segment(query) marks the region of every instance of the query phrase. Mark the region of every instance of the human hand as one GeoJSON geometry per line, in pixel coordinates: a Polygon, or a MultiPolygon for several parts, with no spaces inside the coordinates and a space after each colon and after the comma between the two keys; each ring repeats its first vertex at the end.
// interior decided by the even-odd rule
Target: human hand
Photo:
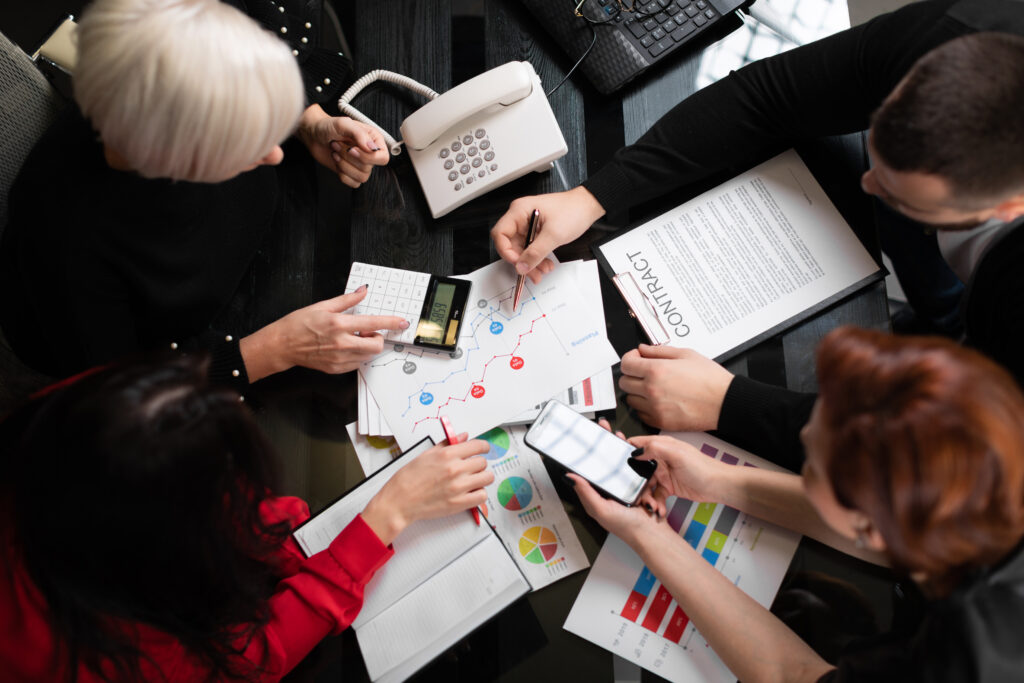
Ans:
{"type": "MultiPolygon", "coordinates": [[[[487,467],[487,461],[482,455],[490,448],[486,441],[473,440],[450,446],[437,445],[420,455],[397,472],[371,500],[362,514],[363,518],[385,544],[389,544],[401,531],[414,521],[442,517],[475,507],[487,501],[484,487],[494,482],[494,475],[487,467]]],[[[458,438],[465,439],[467,433],[458,438]]]]}
{"type": "Polygon", "coordinates": [[[357,188],[369,178],[373,167],[387,164],[390,157],[386,143],[377,129],[347,117],[331,117],[317,104],[309,106],[300,120],[297,134],[317,161],[337,174],[342,182],[349,187],[357,188]]]}
{"type": "Polygon", "coordinates": [[[667,515],[666,500],[669,496],[678,496],[699,502],[722,501],[722,486],[724,480],[737,469],[705,455],[691,445],[668,436],[657,435],[632,437],[628,441],[635,446],[644,449],[638,460],[656,460],[658,464],[649,486],[641,498],[641,504],[650,506],[661,516],[667,515]]]}
{"type": "Polygon", "coordinates": [[[539,283],[544,275],[554,269],[554,263],[545,258],[557,247],[569,243],[583,234],[605,211],[589,191],[581,186],[569,191],[535,196],[522,197],[513,201],[508,210],[497,222],[491,230],[491,236],[500,257],[515,266],[518,274],[527,275],[535,285],[539,283]],[[524,249],[531,215],[535,209],[539,210],[542,227],[529,248],[524,249]]]}
{"type": "MultiPolygon", "coordinates": [[[[643,526],[649,514],[653,514],[654,508],[645,500],[653,497],[645,493],[638,502],[644,504],[645,513],[641,515],[636,512],[641,509],[636,506],[630,507],[614,500],[604,498],[585,479],[574,473],[568,473],[567,477],[572,483],[581,501],[588,513],[608,531],[630,542],[633,533],[643,526]]],[[[597,421],[600,426],[611,433],[612,429],[607,419],[602,418],[597,421]]],[[[614,434],[623,440],[627,439],[621,431],[614,434]]]]}
{"type": "Polygon", "coordinates": [[[630,351],[622,357],[619,386],[627,395],[627,402],[645,423],[658,428],[679,431],[703,431],[717,428],[724,398],[734,375],[717,363],[689,349],[641,344],[637,349],[630,351]]]}
{"type": "Polygon", "coordinates": [[[298,365],[332,374],[344,373],[353,369],[383,351],[383,337],[375,332],[379,330],[399,330],[408,328],[410,322],[398,316],[368,316],[343,313],[365,299],[368,289],[364,286],[354,292],[319,302],[295,311],[240,341],[240,351],[251,382],[298,365]]]}
{"type": "Polygon", "coordinates": [[[655,519],[654,514],[641,506],[626,506],[614,500],[604,498],[583,478],[571,472],[565,476],[570,479],[584,509],[606,530],[632,545],[636,537],[649,527],[655,519]]]}

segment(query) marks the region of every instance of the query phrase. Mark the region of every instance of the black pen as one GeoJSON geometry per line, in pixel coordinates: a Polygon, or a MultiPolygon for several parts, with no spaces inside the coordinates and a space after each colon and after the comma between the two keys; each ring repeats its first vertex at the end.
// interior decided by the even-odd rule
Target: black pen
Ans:
{"type": "MultiPolygon", "coordinates": [[[[534,209],[532,213],[524,247],[524,251],[530,246],[539,231],[539,210],[534,209]]],[[[517,309],[519,304],[526,277],[525,275],[518,275],[515,286],[513,302],[513,312],[517,309]]]]}

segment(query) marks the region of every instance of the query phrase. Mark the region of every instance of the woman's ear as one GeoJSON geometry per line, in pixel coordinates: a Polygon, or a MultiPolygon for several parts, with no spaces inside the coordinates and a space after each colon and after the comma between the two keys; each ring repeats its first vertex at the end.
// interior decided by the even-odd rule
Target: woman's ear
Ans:
{"type": "Polygon", "coordinates": [[[274,166],[279,164],[283,161],[284,153],[280,145],[276,145],[268,154],[259,160],[258,165],[269,165],[274,166]]]}
{"type": "Polygon", "coordinates": [[[887,546],[881,534],[868,517],[859,511],[854,511],[849,514],[853,515],[852,524],[856,534],[856,545],[878,552],[884,552],[887,546]]]}

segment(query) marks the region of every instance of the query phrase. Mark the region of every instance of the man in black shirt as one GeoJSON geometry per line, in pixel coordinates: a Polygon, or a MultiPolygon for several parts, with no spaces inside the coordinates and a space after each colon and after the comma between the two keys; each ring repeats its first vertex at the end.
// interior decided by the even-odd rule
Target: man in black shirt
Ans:
{"type": "MultiPolygon", "coordinates": [[[[966,286],[961,309],[967,342],[1000,363],[1024,384],[1024,279],[1019,272],[1024,243],[1024,111],[1024,3],[1017,0],[925,0],[817,42],[749,65],[679,103],[636,143],[619,151],[611,162],[581,186],[567,192],[517,199],[491,232],[500,255],[536,280],[554,266],[542,259],[557,246],[576,238],[604,213],[621,210],[723,170],[739,172],[802,140],[867,130],[873,166],[862,178],[862,188],[929,232],[931,248],[942,255],[966,286]],[[536,207],[546,216],[545,230],[529,250],[522,249],[526,217],[536,207]],[[992,31],[966,43],[954,39],[992,31]]],[[[644,346],[624,356],[622,387],[630,396],[629,401],[649,424],[674,429],[715,428],[707,413],[695,420],[693,405],[719,402],[722,423],[758,416],[768,421],[789,420],[792,438],[778,446],[777,458],[800,453],[796,432],[806,419],[811,402],[789,394],[765,397],[770,388],[742,379],[724,383],[703,363],[696,377],[689,375],[689,351],[644,346]],[[695,386],[708,376],[702,397],[695,386]]]]}

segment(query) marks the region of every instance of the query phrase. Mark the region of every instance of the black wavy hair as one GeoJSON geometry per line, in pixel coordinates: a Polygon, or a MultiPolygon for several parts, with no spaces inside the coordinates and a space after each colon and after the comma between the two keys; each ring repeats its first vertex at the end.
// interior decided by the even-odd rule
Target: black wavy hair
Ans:
{"type": "Polygon", "coordinates": [[[245,678],[260,668],[239,656],[269,618],[268,599],[276,582],[274,567],[264,560],[287,536],[287,523],[268,526],[259,517],[259,502],[278,487],[279,469],[274,452],[236,393],[208,384],[206,357],[138,360],[106,368],[37,398],[8,418],[0,429],[3,509],[8,512],[13,552],[45,598],[60,657],[74,681],[80,663],[104,677],[139,679],[143,654],[125,624],[145,623],[175,637],[214,678],[245,678]]]}

